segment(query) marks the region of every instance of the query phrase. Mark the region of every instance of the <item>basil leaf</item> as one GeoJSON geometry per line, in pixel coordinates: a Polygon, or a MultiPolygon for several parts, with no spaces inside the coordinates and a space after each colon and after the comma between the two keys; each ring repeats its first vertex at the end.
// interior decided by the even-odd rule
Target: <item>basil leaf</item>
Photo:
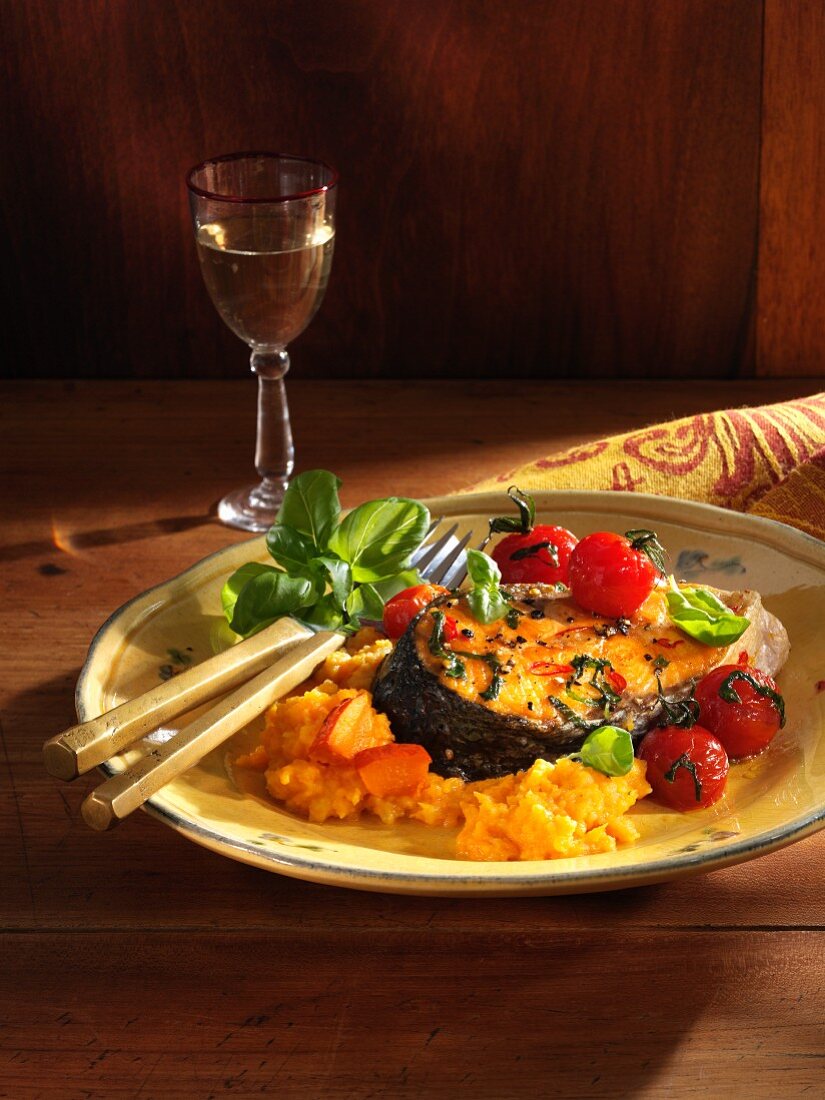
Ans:
{"type": "Polygon", "coordinates": [[[631,736],[628,731],[619,727],[607,725],[599,728],[590,733],[583,743],[578,753],[572,754],[573,758],[579,758],[583,764],[608,776],[624,776],[631,770],[634,758],[634,750],[631,736]]]}
{"type": "Polygon", "coordinates": [[[466,675],[466,665],[458,654],[446,649],[444,639],[445,613],[440,609],[434,611],[432,616],[433,622],[433,627],[428,644],[431,654],[442,659],[445,675],[452,679],[464,679],[466,675]]]}
{"type": "Polygon", "coordinates": [[[347,612],[353,619],[378,621],[382,620],[385,603],[396,594],[420,582],[420,576],[416,570],[406,570],[392,577],[371,583],[364,583],[355,588],[346,602],[347,612]]]}
{"type": "Polygon", "coordinates": [[[383,618],[384,601],[373,585],[365,583],[358,586],[352,593],[346,603],[346,611],[352,619],[363,619],[379,621],[383,618]]]}
{"type": "Polygon", "coordinates": [[[296,610],[294,617],[303,624],[314,630],[340,630],[344,628],[344,618],[342,609],[331,592],[317,601],[313,606],[296,610]]]}
{"type": "Polygon", "coordinates": [[[338,608],[342,608],[352,588],[351,572],[348,565],[330,556],[317,556],[317,549],[310,539],[293,528],[282,524],[274,524],[267,534],[267,545],[270,553],[286,570],[292,577],[304,577],[313,584],[313,594],[308,603],[314,604],[323,598],[330,583],[338,608]]]}
{"type": "Polygon", "coordinates": [[[429,511],[419,502],[405,498],[390,497],[385,499],[366,502],[349,513],[329,539],[328,548],[351,565],[353,579],[357,582],[370,582],[392,576],[407,566],[410,555],[420,544],[427,532],[430,522],[429,511]]]}
{"type": "Polygon", "coordinates": [[[489,556],[477,550],[469,549],[466,553],[468,574],[474,585],[483,586],[499,585],[501,580],[501,572],[496,562],[489,556]]]}
{"type": "Polygon", "coordinates": [[[281,617],[290,614],[311,626],[352,631],[358,629],[358,617],[382,618],[384,602],[403,589],[421,582],[418,572],[408,566],[411,553],[421,544],[429,525],[429,511],[419,502],[399,497],[373,501],[357,508],[340,524],[339,479],[327,470],[312,470],[297,476],[288,488],[275,523],[267,533],[267,548],[282,570],[261,563],[247,563],[227,580],[222,591],[223,612],[232,630],[246,637],[281,617]],[[359,585],[367,585],[365,592],[356,595],[359,585]]]}
{"type": "Polygon", "coordinates": [[[691,775],[694,786],[695,802],[700,803],[702,796],[702,784],[697,773],[696,763],[690,757],[686,751],[673,762],[668,771],[664,773],[663,777],[667,782],[674,783],[680,768],[684,768],[691,775]]]}
{"type": "Polygon", "coordinates": [[[218,616],[210,617],[212,620],[209,631],[209,641],[212,654],[215,655],[233,647],[238,641],[238,637],[231,629],[226,619],[222,618],[218,616]]]}
{"type": "Polygon", "coordinates": [[[337,558],[325,555],[314,559],[312,564],[324,569],[330,581],[334,600],[341,609],[345,604],[352,590],[353,585],[352,572],[349,565],[337,558]]]}
{"type": "Polygon", "coordinates": [[[669,614],[673,623],[687,635],[709,646],[720,647],[730,645],[741,637],[750,625],[749,619],[737,615],[712,593],[702,588],[679,588],[672,581],[672,588],[666,593],[669,614]]]}
{"type": "Polygon", "coordinates": [[[541,550],[546,550],[551,563],[556,569],[559,565],[559,560],[558,547],[550,541],[540,541],[530,545],[526,546],[516,550],[509,555],[510,561],[520,561],[532,557],[537,557],[541,550]]]}
{"type": "Polygon", "coordinates": [[[236,633],[247,636],[255,633],[275,620],[305,606],[313,592],[313,583],[305,578],[297,578],[275,569],[268,569],[247,581],[239,592],[229,625],[236,633]]]}
{"type": "Polygon", "coordinates": [[[489,624],[503,618],[510,609],[510,605],[498,590],[483,588],[475,588],[467,594],[467,601],[473,616],[478,623],[489,624]]]}
{"type": "Polygon", "coordinates": [[[278,572],[273,566],[255,562],[248,562],[235,571],[227,580],[222,587],[221,596],[222,607],[227,621],[231,623],[239,594],[247,583],[256,576],[271,572],[278,572]]]}
{"type": "Polygon", "coordinates": [[[334,474],[325,470],[312,470],[304,472],[290,481],[277,516],[277,524],[287,526],[308,537],[318,550],[326,549],[331,535],[339,520],[341,510],[338,491],[342,483],[334,474]]]}
{"type": "Polygon", "coordinates": [[[417,569],[406,569],[392,576],[384,578],[373,583],[372,586],[379,595],[384,603],[397,594],[405,589],[422,583],[422,579],[417,569]]]}
{"type": "Polygon", "coordinates": [[[481,552],[473,549],[467,551],[467,568],[473,586],[467,596],[467,602],[475,619],[482,624],[489,624],[505,616],[510,609],[510,605],[500,587],[501,575],[499,568],[494,560],[481,552]]]}
{"type": "Polygon", "coordinates": [[[734,685],[736,681],[742,681],[748,683],[757,694],[770,700],[778,712],[780,719],[780,729],[784,727],[786,723],[785,704],[782,696],[767,685],[759,683],[752,674],[743,668],[735,671],[726,676],[718,689],[718,696],[728,703],[741,704],[742,700],[734,685]]]}
{"type": "Polygon", "coordinates": [[[277,523],[268,530],[266,537],[267,548],[272,558],[288,572],[293,573],[300,573],[305,570],[317,552],[316,548],[311,539],[293,527],[277,523]]]}

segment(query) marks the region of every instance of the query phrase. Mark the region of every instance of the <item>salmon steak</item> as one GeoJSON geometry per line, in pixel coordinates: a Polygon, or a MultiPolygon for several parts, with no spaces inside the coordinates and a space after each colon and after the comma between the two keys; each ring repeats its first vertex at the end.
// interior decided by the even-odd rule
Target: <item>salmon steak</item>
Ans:
{"type": "Polygon", "coordinates": [[[576,750],[591,730],[606,724],[621,726],[637,738],[668,715],[668,710],[689,698],[697,681],[717,666],[745,661],[773,677],[788,658],[788,636],[780,621],[763,607],[760,595],[752,591],[727,592],[708,588],[732,610],[750,621],[745,633],[731,646],[717,647],[696,641],[679,630],[669,618],[665,589],[657,587],[629,619],[612,619],[580,609],[567,590],[539,584],[504,586],[512,608],[505,618],[484,626],[473,617],[464,594],[452,595],[434,601],[414,619],[380,669],[373,690],[375,707],[387,714],[397,740],[422,744],[433,758],[433,769],[442,775],[472,780],[499,776],[529,767],[538,758],[552,759],[576,750]]]}

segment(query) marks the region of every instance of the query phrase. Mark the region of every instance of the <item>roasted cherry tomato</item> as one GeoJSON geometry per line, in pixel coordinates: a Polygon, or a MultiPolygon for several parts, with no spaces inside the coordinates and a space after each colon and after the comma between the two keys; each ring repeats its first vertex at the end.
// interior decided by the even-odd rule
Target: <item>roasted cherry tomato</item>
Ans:
{"type": "Polygon", "coordinates": [[[568,563],[571,553],[577,542],[576,538],[568,529],[550,525],[536,525],[526,534],[516,533],[508,535],[498,543],[492,551],[492,556],[500,568],[503,582],[507,584],[524,583],[568,583],[568,563]]]}
{"type": "Polygon", "coordinates": [[[652,591],[659,572],[648,556],[634,546],[628,538],[612,532],[597,532],[583,538],[574,548],[569,561],[569,583],[574,600],[584,609],[612,618],[627,618],[638,609],[652,591]]]}
{"type": "Polygon", "coordinates": [[[767,746],[784,723],[784,704],[773,679],[753,667],[739,665],[722,665],[710,672],[697,686],[695,696],[700,708],[699,721],[714,734],[724,747],[729,757],[736,759],[757,754],[767,746]]]}
{"type": "Polygon", "coordinates": [[[729,769],[728,757],[722,744],[706,729],[698,725],[688,729],[672,726],[651,730],[642,741],[637,754],[647,765],[647,779],[657,800],[670,807],[682,811],[690,811],[710,806],[723,795],[729,769]]]}
{"type": "MultiPolygon", "coordinates": [[[[448,590],[442,586],[431,584],[421,584],[405,589],[394,596],[384,605],[383,622],[384,631],[391,640],[400,638],[416,615],[440,595],[447,594],[448,590]]],[[[455,637],[456,623],[448,618],[444,622],[444,641],[450,641],[449,622],[453,624],[453,637],[455,637]]]]}

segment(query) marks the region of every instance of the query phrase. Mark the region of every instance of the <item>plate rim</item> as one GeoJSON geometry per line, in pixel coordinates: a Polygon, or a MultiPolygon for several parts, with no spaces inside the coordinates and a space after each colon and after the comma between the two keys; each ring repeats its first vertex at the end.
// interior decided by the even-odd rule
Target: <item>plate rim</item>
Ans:
{"type": "MultiPolygon", "coordinates": [[[[514,865],[532,869],[513,875],[514,863],[492,862],[483,864],[487,874],[455,870],[460,867],[479,867],[469,861],[445,860],[445,874],[432,875],[419,870],[354,868],[335,866],[289,852],[275,852],[207,828],[164,805],[154,796],[141,809],[204,848],[259,868],[316,883],[392,893],[490,896],[584,892],[640,886],[706,872],[744,862],[799,841],[825,827],[825,800],[797,818],[752,837],[645,863],[564,871],[565,860],[528,861],[514,865]],[[505,878],[489,872],[496,867],[512,869],[505,878]]],[[[711,504],[651,494],[584,490],[533,490],[537,505],[584,512],[592,503],[592,510],[624,512],[638,511],[654,515],[664,504],[684,508],[686,523],[693,516],[698,527],[711,530],[723,522],[731,535],[762,533],[761,543],[792,542],[797,552],[789,556],[825,571],[825,544],[799,529],[763,516],[731,511],[711,504]]],[[[177,573],[129,599],[109,615],[94,634],[75,687],[75,707],[80,723],[96,716],[83,698],[100,648],[116,625],[140,604],[140,615],[131,627],[163,606],[161,594],[214,561],[253,543],[262,543],[264,536],[260,535],[215,550],[177,573]]],[[[481,502],[501,496],[495,489],[478,492],[463,492],[422,499],[432,512],[449,512],[450,516],[488,510],[481,502]]],[[[106,762],[98,769],[107,777],[116,773],[106,762]]],[[[398,858],[419,858],[404,852],[398,858]]]]}

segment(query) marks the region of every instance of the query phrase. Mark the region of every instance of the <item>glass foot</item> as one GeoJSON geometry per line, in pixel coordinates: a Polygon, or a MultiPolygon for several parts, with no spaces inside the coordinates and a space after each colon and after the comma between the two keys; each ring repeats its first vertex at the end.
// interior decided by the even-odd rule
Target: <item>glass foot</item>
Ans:
{"type": "Polygon", "coordinates": [[[218,508],[218,517],[225,525],[253,532],[266,532],[274,522],[288,483],[267,481],[231,492],[220,501],[218,508]]]}

